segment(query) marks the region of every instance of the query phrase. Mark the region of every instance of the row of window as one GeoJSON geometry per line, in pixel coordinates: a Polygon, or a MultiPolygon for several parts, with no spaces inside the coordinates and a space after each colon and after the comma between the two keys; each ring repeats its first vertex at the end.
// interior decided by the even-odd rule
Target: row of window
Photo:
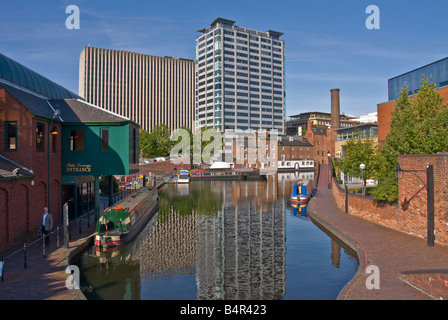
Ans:
{"type": "MultiPolygon", "coordinates": [[[[5,124],[5,150],[10,151],[16,151],[18,148],[17,140],[18,134],[17,129],[18,129],[16,121],[7,121],[5,124]]],[[[72,130],[70,134],[70,150],[73,151],[84,150],[84,130],[72,130]]],[[[43,152],[45,149],[45,124],[41,123],[37,123],[36,128],[36,152],[43,152]]],[[[109,148],[109,129],[101,129],[101,150],[107,151],[109,148]]],[[[57,136],[56,131],[52,129],[50,133],[52,149],[53,152],[57,152],[57,136]]]]}
{"type": "MultiPolygon", "coordinates": [[[[5,151],[18,151],[18,130],[17,121],[5,121],[5,151]]],[[[45,148],[45,124],[41,123],[37,123],[36,128],[36,136],[35,140],[36,144],[36,152],[43,152],[45,148]]],[[[53,152],[57,152],[57,135],[55,134],[51,134],[51,138],[52,150],[53,152]]],[[[54,133],[57,131],[53,130],[54,133]]]]}

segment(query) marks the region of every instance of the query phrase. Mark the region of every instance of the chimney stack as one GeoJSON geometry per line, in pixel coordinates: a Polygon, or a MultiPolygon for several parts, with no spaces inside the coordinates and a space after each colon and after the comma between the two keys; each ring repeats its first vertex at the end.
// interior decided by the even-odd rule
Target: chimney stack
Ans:
{"type": "Polygon", "coordinates": [[[340,128],[340,102],[339,95],[340,89],[331,89],[331,127],[332,129],[336,129],[340,128]]]}

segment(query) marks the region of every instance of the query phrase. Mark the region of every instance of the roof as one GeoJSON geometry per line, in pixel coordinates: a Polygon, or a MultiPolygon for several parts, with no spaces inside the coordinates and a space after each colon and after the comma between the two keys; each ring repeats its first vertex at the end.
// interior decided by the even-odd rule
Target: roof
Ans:
{"type": "Polygon", "coordinates": [[[335,131],[345,131],[357,129],[364,127],[378,127],[378,124],[376,123],[363,123],[352,126],[342,128],[332,129],[335,131]]]}
{"type": "Polygon", "coordinates": [[[235,21],[219,17],[218,16],[215,20],[214,19],[210,25],[211,26],[213,26],[219,22],[226,23],[224,24],[229,24],[233,25],[235,22],[235,21]]]}
{"type": "Polygon", "coordinates": [[[0,53],[0,78],[42,95],[51,99],[80,98],[78,95],[59,85],[45,77],[0,53]]]}
{"type": "Polygon", "coordinates": [[[319,135],[326,135],[327,133],[327,128],[320,128],[314,127],[312,128],[311,129],[311,130],[314,134],[319,135]]]}
{"type": "Polygon", "coordinates": [[[20,165],[4,156],[0,154],[0,181],[3,180],[8,180],[26,178],[31,178],[35,176],[32,170],[20,165]],[[16,173],[13,172],[16,170],[16,173]]]}
{"type": "Polygon", "coordinates": [[[6,82],[0,81],[0,86],[6,90],[13,96],[33,114],[33,115],[49,119],[53,119],[53,116],[55,111],[50,104],[49,106],[48,100],[44,97],[28,90],[25,90],[16,86],[12,84],[7,84],[6,82]]]}
{"type": "Polygon", "coordinates": [[[298,136],[282,136],[280,142],[279,140],[279,145],[286,146],[313,146],[313,144],[308,141],[308,140],[298,136]]]}
{"type": "Polygon", "coordinates": [[[59,109],[60,111],[61,117],[64,123],[76,123],[83,122],[81,123],[114,122],[130,122],[130,119],[106,110],[80,99],[66,99],[62,100],[49,100],[49,102],[54,109],[59,109]]]}

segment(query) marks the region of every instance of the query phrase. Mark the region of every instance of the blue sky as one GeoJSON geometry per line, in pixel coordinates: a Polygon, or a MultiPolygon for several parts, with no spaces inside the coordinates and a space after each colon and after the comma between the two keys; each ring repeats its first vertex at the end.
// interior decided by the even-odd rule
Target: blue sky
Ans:
{"type": "Polygon", "coordinates": [[[423,1],[409,0],[322,0],[318,1],[288,0],[267,1],[263,0],[152,1],[80,0],[47,0],[33,1],[23,0],[5,1],[0,5],[0,52],[73,91],[78,93],[78,76],[79,54],[86,45],[111,49],[131,51],[152,55],[194,59],[197,30],[208,26],[217,17],[235,20],[238,26],[264,31],[269,29],[284,32],[286,65],[287,116],[310,111],[330,112],[330,88],[341,88],[341,112],[357,116],[376,111],[378,103],[387,101],[387,80],[393,77],[448,56],[447,23],[448,2],[444,0],[423,1]],[[65,25],[67,6],[74,4],[80,8],[80,30],[68,30],[65,25]],[[366,9],[371,4],[380,8],[380,30],[368,30],[364,24],[367,18],[366,9]]]}

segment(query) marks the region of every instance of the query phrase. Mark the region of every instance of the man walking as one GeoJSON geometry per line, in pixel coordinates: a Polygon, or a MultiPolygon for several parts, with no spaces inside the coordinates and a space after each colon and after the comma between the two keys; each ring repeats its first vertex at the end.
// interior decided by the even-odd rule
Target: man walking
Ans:
{"type": "Polygon", "coordinates": [[[47,236],[49,232],[53,227],[53,221],[51,213],[48,212],[48,208],[46,207],[44,207],[44,213],[42,216],[42,234],[45,235],[45,244],[48,244],[49,240],[49,237],[47,236]]]}

